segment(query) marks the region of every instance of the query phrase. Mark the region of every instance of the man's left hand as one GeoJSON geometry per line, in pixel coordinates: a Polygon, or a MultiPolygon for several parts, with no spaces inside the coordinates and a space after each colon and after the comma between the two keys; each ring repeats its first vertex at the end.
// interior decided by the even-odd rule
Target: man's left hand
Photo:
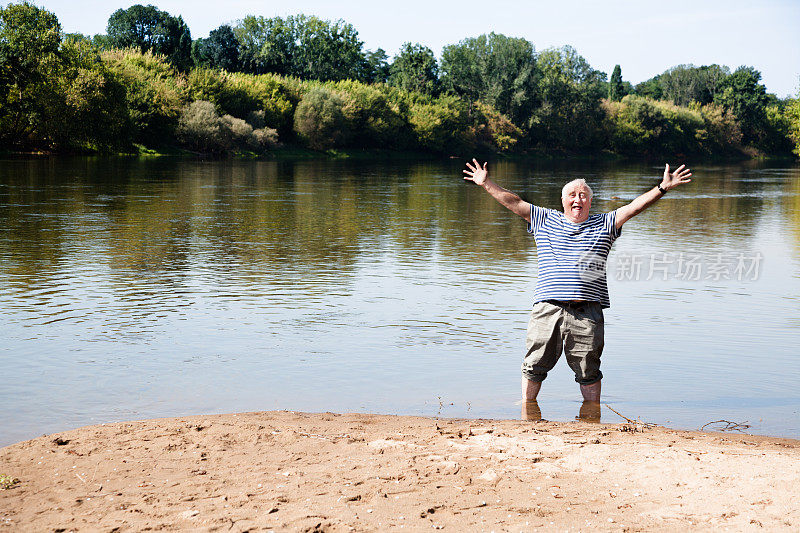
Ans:
{"type": "Polygon", "coordinates": [[[666,190],[670,190],[683,184],[691,182],[691,179],[689,179],[692,175],[691,171],[683,165],[677,168],[674,172],[670,172],[670,168],[669,164],[666,164],[663,178],[661,183],[661,187],[666,190]]]}

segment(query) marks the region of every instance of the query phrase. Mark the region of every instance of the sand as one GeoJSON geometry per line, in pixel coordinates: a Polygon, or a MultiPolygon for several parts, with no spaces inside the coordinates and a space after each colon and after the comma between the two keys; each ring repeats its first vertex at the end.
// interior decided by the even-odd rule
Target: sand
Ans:
{"type": "Polygon", "coordinates": [[[85,427],[0,448],[0,473],[21,480],[12,488],[0,491],[0,531],[131,531],[164,530],[221,531],[432,531],[531,531],[535,530],[650,531],[716,530],[751,531],[800,530],[800,441],[735,434],[690,432],[631,424],[538,421],[450,420],[383,415],[280,412],[250,413],[150,420],[85,427]]]}

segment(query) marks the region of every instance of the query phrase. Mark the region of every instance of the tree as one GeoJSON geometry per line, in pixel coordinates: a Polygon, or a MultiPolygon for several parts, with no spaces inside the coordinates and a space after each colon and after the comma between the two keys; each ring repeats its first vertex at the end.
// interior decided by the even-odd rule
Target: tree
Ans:
{"type": "Polygon", "coordinates": [[[407,91],[414,91],[432,95],[437,93],[439,85],[437,61],[432,51],[428,48],[420,44],[412,44],[408,42],[402,45],[400,52],[395,58],[390,67],[389,84],[407,91]]]}
{"type": "Polygon", "coordinates": [[[678,65],[667,70],[658,77],[658,83],[661,89],[662,97],[670,100],[677,105],[686,106],[693,102],[697,102],[703,105],[713,102],[722,82],[730,75],[730,70],[726,67],[715,65],[696,67],[692,65],[678,65]]]}
{"type": "Polygon", "coordinates": [[[625,94],[625,89],[622,81],[621,68],[619,64],[615,65],[615,66],[610,79],[608,97],[612,101],[620,101],[625,94]]]}
{"type": "Polygon", "coordinates": [[[209,37],[205,39],[199,38],[192,43],[192,58],[195,65],[205,67],[221,69],[231,72],[240,71],[239,52],[239,44],[234,33],[232,28],[228,25],[223,25],[218,28],[210,32],[209,37]]]}
{"type": "Polygon", "coordinates": [[[605,73],[593,69],[583,57],[571,46],[544,50],[537,58],[537,68],[539,75],[537,82],[537,95],[541,102],[534,112],[532,119],[532,136],[535,141],[546,147],[563,149],[582,150],[598,147],[600,141],[599,136],[603,114],[599,100],[606,94],[603,89],[606,77],[605,73]]]}
{"type": "Polygon", "coordinates": [[[759,83],[761,76],[760,72],[753,67],[741,66],[720,84],[720,90],[716,95],[714,102],[719,104],[728,112],[733,113],[739,122],[743,136],[743,144],[748,145],[757,145],[764,136],[764,130],[767,119],[766,114],[766,109],[769,99],[767,95],[765,86],[759,83]]]}
{"type": "Polygon", "coordinates": [[[653,99],[654,100],[661,100],[663,96],[663,91],[659,81],[661,76],[659,75],[638,84],[634,87],[633,94],[653,99]]]}
{"type": "Polygon", "coordinates": [[[386,83],[390,75],[390,66],[388,62],[388,57],[386,53],[381,47],[374,51],[368,51],[364,54],[366,71],[361,80],[370,83],[386,83]]]}
{"type": "Polygon", "coordinates": [[[295,130],[308,144],[312,149],[321,150],[343,145],[346,141],[350,134],[350,122],[344,110],[346,103],[340,94],[321,87],[317,87],[306,93],[296,109],[294,120],[295,124],[295,130]]]}
{"type": "Polygon", "coordinates": [[[492,33],[478,37],[465,39],[457,44],[446,46],[443,51],[441,64],[442,84],[445,90],[474,101],[482,101],[510,117],[515,124],[526,125],[537,102],[536,87],[537,74],[534,45],[525,39],[508,37],[501,34],[492,33]]]}
{"type": "Polygon", "coordinates": [[[192,41],[190,31],[181,16],[174,17],[165,11],[161,11],[151,5],[145,6],[137,4],[125,10],[119,9],[110,16],[107,27],[108,42],[111,46],[120,48],[133,47],[139,48],[143,52],[149,51],[166,56],[173,65],[180,70],[188,70],[192,65],[191,53],[192,41]]]}
{"type": "Polygon", "coordinates": [[[789,101],[785,110],[785,114],[789,123],[789,136],[793,144],[793,150],[796,156],[800,157],[800,90],[799,90],[796,98],[789,101]]]}
{"type": "Polygon", "coordinates": [[[55,14],[26,2],[19,4],[12,4],[0,9],[0,139],[3,143],[23,145],[35,134],[41,117],[52,102],[59,97],[57,87],[54,81],[60,65],[59,48],[61,41],[61,27],[55,14]]]}
{"type": "Polygon", "coordinates": [[[269,72],[306,79],[333,81],[348,79],[363,79],[366,71],[364,55],[362,51],[363,44],[358,38],[358,33],[353,26],[341,20],[332,22],[312,16],[298,15],[284,18],[278,17],[270,18],[247,16],[233,29],[241,46],[240,51],[244,69],[248,72],[261,74],[269,72]]]}

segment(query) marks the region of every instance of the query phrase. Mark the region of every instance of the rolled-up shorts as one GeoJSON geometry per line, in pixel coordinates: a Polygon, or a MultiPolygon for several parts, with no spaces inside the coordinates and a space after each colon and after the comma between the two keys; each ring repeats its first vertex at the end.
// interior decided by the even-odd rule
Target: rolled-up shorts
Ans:
{"type": "Polygon", "coordinates": [[[531,313],[527,331],[526,344],[526,353],[522,366],[522,374],[530,381],[541,382],[547,377],[547,373],[554,367],[563,351],[566,356],[567,362],[575,374],[575,381],[586,386],[602,379],[600,368],[600,359],[604,344],[604,318],[601,304],[597,302],[565,302],[549,300],[535,303],[531,313]]]}

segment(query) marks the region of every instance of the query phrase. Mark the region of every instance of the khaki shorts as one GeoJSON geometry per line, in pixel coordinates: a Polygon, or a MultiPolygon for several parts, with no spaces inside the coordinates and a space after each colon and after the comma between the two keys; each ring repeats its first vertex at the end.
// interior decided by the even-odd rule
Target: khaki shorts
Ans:
{"type": "Polygon", "coordinates": [[[601,304],[597,302],[563,302],[548,300],[534,304],[531,314],[526,337],[526,354],[522,366],[522,374],[531,381],[540,382],[546,378],[548,373],[555,365],[563,350],[566,355],[567,362],[575,374],[575,381],[583,385],[592,384],[602,379],[600,368],[600,358],[604,344],[604,320],[601,304]]]}

